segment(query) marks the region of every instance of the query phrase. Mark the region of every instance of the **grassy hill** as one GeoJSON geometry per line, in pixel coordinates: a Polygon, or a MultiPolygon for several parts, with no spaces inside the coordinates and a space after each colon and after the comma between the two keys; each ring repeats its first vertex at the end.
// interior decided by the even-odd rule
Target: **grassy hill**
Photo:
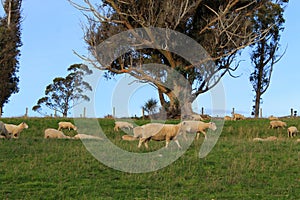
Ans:
{"type": "MultiPolygon", "coordinates": [[[[133,174],[117,171],[102,164],[91,155],[80,140],[61,140],[57,139],[47,140],[43,138],[45,128],[57,128],[57,122],[67,119],[55,118],[30,118],[26,119],[18,118],[0,119],[6,123],[12,123],[17,124],[24,121],[29,125],[29,129],[23,131],[19,139],[15,140],[0,140],[0,199],[300,199],[300,143],[296,143],[294,139],[287,138],[286,130],[268,130],[268,120],[262,119],[258,120],[232,121],[225,122],[222,134],[216,145],[207,157],[201,160],[198,156],[200,147],[203,142],[203,137],[193,143],[185,154],[169,166],[155,172],[139,174],[133,174]],[[251,138],[271,136],[272,134],[283,139],[273,142],[253,142],[251,138]]],[[[133,150],[137,152],[148,152],[144,149],[137,149],[137,141],[130,142],[121,140],[122,132],[113,132],[114,120],[99,119],[100,124],[110,139],[121,148],[133,150]]],[[[289,127],[293,125],[300,126],[300,119],[285,119],[289,127]]],[[[164,147],[164,143],[151,141],[150,145],[152,149],[164,147]]],[[[63,131],[68,135],[75,135],[74,131],[63,131]]],[[[137,121],[137,124],[144,124],[148,121],[137,121]]],[[[175,123],[178,121],[171,121],[168,123],[175,123]]]]}

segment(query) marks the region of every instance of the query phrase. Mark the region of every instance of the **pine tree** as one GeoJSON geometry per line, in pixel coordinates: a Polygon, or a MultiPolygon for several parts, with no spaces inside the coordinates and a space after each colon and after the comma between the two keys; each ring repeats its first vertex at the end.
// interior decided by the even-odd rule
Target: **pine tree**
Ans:
{"type": "Polygon", "coordinates": [[[0,78],[0,108],[1,110],[0,115],[2,114],[3,106],[10,101],[8,100],[12,94],[19,92],[19,86],[18,88],[19,78],[16,73],[19,71],[19,65],[20,47],[22,46],[21,37],[21,21],[22,23],[21,8],[22,0],[6,0],[3,4],[5,13],[4,17],[0,18],[0,78]]]}

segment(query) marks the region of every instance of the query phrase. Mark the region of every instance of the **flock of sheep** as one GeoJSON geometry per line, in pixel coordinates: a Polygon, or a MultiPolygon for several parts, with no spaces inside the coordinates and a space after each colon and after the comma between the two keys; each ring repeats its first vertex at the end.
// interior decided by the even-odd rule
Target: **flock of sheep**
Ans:
{"type": "MultiPolygon", "coordinates": [[[[165,147],[167,148],[171,140],[175,142],[180,149],[181,146],[178,140],[178,136],[182,135],[185,140],[187,140],[186,133],[196,133],[196,139],[199,139],[200,134],[202,133],[206,140],[206,130],[210,128],[213,132],[218,128],[214,122],[203,122],[200,115],[194,115],[190,117],[191,120],[183,121],[177,124],[172,124],[150,123],[140,126],[134,127],[131,123],[124,121],[115,121],[114,131],[125,130],[133,130],[133,135],[123,135],[121,139],[129,141],[139,140],[138,147],[139,149],[143,144],[147,149],[149,140],[158,141],[165,141],[165,147]]],[[[68,136],[63,133],[62,129],[74,130],[77,131],[77,127],[70,122],[58,122],[58,129],[51,128],[47,128],[44,132],[44,139],[52,138],[75,139],[97,139],[102,140],[103,138],[91,135],[83,134],[77,134],[73,137],[68,136]]],[[[28,126],[24,121],[18,125],[10,124],[5,124],[0,121],[0,138],[19,138],[20,134],[23,130],[28,128],[28,126]]],[[[275,117],[270,117],[270,123],[269,128],[273,129],[280,128],[285,128],[287,124],[275,117]]],[[[294,137],[299,132],[295,126],[291,126],[287,128],[288,137],[294,137]]],[[[246,118],[243,115],[239,114],[233,114],[233,117],[225,116],[223,120],[242,120],[246,118]]],[[[265,138],[254,138],[253,141],[272,141],[277,140],[278,137],[272,136],[265,138]]],[[[297,142],[300,142],[300,139],[297,139],[297,142]]]]}
{"type": "Polygon", "coordinates": [[[210,129],[214,131],[217,129],[215,122],[208,122],[196,121],[183,121],[178,124],[172,124],[150,123],[146,124],[142,126],[138,126],[134,128],[132,124],[128,122],[122,121],[116,121],[114,129],[116,131],[120,129],[133,129],[133,136],[129,135],[123,135],[121,139],[131,141],[135,140],[139,140],[138,149],[144,144],[145,147],[148,148],[148,143],[150,140],[157,141],[166,141],[165,147],[167,148],[171,140],[175,142],[180,149],[181,147],[178,140],[178,136],[181,135],[187,140],[186,133],[197,133],[196,139],[200,139],[199,138],[200,133],[203,133],[206,139],[206,129],[210,129]]]}
{"type": "MultiPolygon", "coordinates": [[[[278,117],[271,116],[268,118],[270,121],[269,128],[272,129],[283,128],[287,127],[287,126],[286,122],[284,122],[278,119],[278,117]]],[[[299,131],[298,132],[297,127],[293,126],[291,126],[287,128],[287,133],[289,138],[290,137],[292,138],[297,135],[299,131]]],[[[226,121],[231,120],[237,121],[235,120],[242,120],[246,118],[243,115],[239,114],[233,114],[233,117],[227,116],[224,117],[225,122],[226,121]]],[[[270,136],[266,138],[254,138],[253,141],[273,141],[277,140],[277,137],[275,136],[270,136]]],[[[300,142],[300,139],[297,139],[297,142],[300,142]]]]}

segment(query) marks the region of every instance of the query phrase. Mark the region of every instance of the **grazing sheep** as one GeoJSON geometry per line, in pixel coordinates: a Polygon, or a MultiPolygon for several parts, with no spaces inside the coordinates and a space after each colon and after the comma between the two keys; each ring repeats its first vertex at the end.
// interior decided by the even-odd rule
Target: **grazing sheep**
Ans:
{"type": "Polygon", "coordinates": [[[235,113],[234,115],[233,113],[233,120],[235,121],[240,120],[244,120],[245,118],[243,115],[235,113]]]}
{"type": "Polygon", "coordinates": [[[122,138],[122,140],[131,141],[139,140],[138,139],[138,137],[135,137],[131,135],[123,135],[122,138]]]}
{"type": "Polygon", "coordinates": [[[23,129],[27,129],[29,126],[24,122],[20,123],[19,125],[9,124],[5,124],[5,127],[8,133],[14,138],[19,138],[20,134],[23,130],[23,129]]]}
{"type": "Polygon", "coordinates": [[[275,136],[270,136],[266,138],[254,138],[253,141],[276,141],[278,138],[275,136]]]}
{"type": "Polygon", "coordinates": [[[138,126],[134,128],[133,127],[133,131],[134,137],[138,138],[142,137],[143,131],[143,129],[144,131],[143,126],[138,126]]]}
{"type": "Polygon", "coordinates": [[[233,119],[229,116],[225,116],[224,119],[226,121],[231,121],[233,119]]]}
{"type": "Polygon", "coordinates": [[[63,132],[52,128],[49,128],[45,130],[44,133],[45,133],[44,136],[45,139],[52,138],[57,138],[61,139],[65,138],[66,139],[70,139],[71,137],[64,135],[64,133],[63,132]]]}
{"type": "Polygon", "coordinates": [[[77,134],[72,138],[77,139],[90,139],[103,140],[103,138],[96,136],[84,134],[77,134]]]}
{"type": "Polygon", "coordinates": [[[8,138],[6,139],[11,138],[11,135],[10,135],[5,127],[5,125],[1,120],[0,123],[0,138],[8,138]]]}
{"type": "Polygon", "coordinates": [[[58,130],[60,131],[62,129],[66,129],[67,128],[70,132],[70,129],[72,129],[76,131],[77,129],[77,127],[70,122],[59,122],[58,125],[59,125],[58,130]]]}
{"type": "Polygon", "coordinates": [[[127,128],[128,130],[133,129],[133,125],[131,123],[122,121],[117,121],[115,122],[114,131],[119,131],[119,129],[122,129],[125,128],[123,129],[127,128]]]}
{"type": "Polygon", "coordinates": [[[287,126],[287,124],[286,123],[279,120],[275,120],[277,121],[270,121],[270,126],[268,127],[274,129],[277,128],[283,128],[287,126]]]}
{"type": "Polygon", "coordinates": [[[192,114],[191,116],[190,114],[191,120],[198,121],[203,121],[203,119],[200,115],[196,114],[192,114]]]}
{"type": "Polygon", "coordinates": [[[275,117],[272,115],[268,118],[270,121],[279,120],[278,117],[275,117]]]}
{"type": "Polygon", "coordinates": [[[151,123],[147,124],[142,126],[142,127],[144,130],[142,134],[142,136],[139,141],[138,147],[139,149],[144,142],[145,147],[148,148],[148,141],[152,139],[152,140],[159,141],[164,141],[165,139],[166,143],[165,148],[167,148],[170,141],[170,140],[174,140],[179,148],[181,148],[181,147],[177,139],[177,137],[180,132],[179,130],[181,126],[181,124],[174,125],[172,124],[164,124],[154,123],[151,123]]]}
{"type": "Polygon", "coordinates": [[[208,129],[212,129],[211,130],[215,131],[217,128],[214,122],[209,122],[207,123],[199,121],[184,121],[180,123],[182,124],[181,131],[183,132],[183,136],[187,141],[186,134],[187,133],[197,133],[197,135],[196,139],[199,139],[200,133],[203,133],[206,139],[206,132],[204,132],[208,129]]]}
{"type": "Polygon", "coordinates": [[[296,127],[295,126],[291,126],[287,129],[288,135],[288,137],[292,137],[297,135],[298,131],[296,127]]]}

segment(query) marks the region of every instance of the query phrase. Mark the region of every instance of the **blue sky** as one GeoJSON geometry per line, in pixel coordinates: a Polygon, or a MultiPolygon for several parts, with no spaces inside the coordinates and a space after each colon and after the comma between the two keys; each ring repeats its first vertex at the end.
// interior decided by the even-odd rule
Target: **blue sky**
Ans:
{"type": "MultiPolygon", "coordinates": [[[[20,71],[18,74],[20,78],[20,92],[11,96],[10,102],[4,106],[4,117],[12,117],[24,115],[26,106],[29,108],[29,116],[40,116],[39,114],[31,110],[39,98],[43,96],[45,88],[55,77],[68,75],[66,70],[71,64],[84,62],[72,52],[74,50],[83,55],[87,54],[86,47],[83,41],[83,34],[80,23],[84,19],[81,13],[70,5],[66,0],[23,0],[23,11],[24,19],[22,27],[22,37],[23,45],[21,49],[20,66],[20,71]]],[[[278,116],[289,115],[291,107],[300,112],[300,92],[297,87],[300,71],[299,67],[298,50],[300,43],[299,37],[300,29],[299,24],[300,14],[298,10],[300,6],[300,1],[290,1],[285,13],[286,22],[285,25],[285,30],[282,34],[281,44],[283,49],[288,46],[287,52],[280,62],[277,63],[274,69],[270,87],[267,92],[263,95],[263,102],[262,107],[264,116],[274,115],[278,116]]],[[[95,93],[95,104],[94,109],[97,117],[101,117],[112,112],[112,107],[116,107],[116,115],[121,116],[127,115],[130,116],[141,114],[141,107],[146,100],[152,97],[157,98],[157,93],[154,88],[143,85],[137,85],[132,88],[130,97],[127,98],[125,106],[120,106],[121,95],[115,95],[113,91],[118,91],[119,81],[125,81],[127,77],[118,77],[109,81],[103,79],[99,79],[98,89],[95,93]]],[[[226,98],[226,114],[229,115],[233,107],[239,112],[249,117],[253,103],[253,94],[251,85],[248,78],[252,68],[250,62],[244,61],[235,73],[241,77],[234,79],[228,76],[224,77],[222,83],[224,87],[226,98]]],[[[198,112],[202,106],[208,114],[211,114],[212,104],[212,100],[210,92],[200,96],[195,104],[198,112]]],[[[245,50],[243,55],[247,56],[249,52],[245,50]]],[[[4,11],[0,10],[1,17],[4,11]]]]}

